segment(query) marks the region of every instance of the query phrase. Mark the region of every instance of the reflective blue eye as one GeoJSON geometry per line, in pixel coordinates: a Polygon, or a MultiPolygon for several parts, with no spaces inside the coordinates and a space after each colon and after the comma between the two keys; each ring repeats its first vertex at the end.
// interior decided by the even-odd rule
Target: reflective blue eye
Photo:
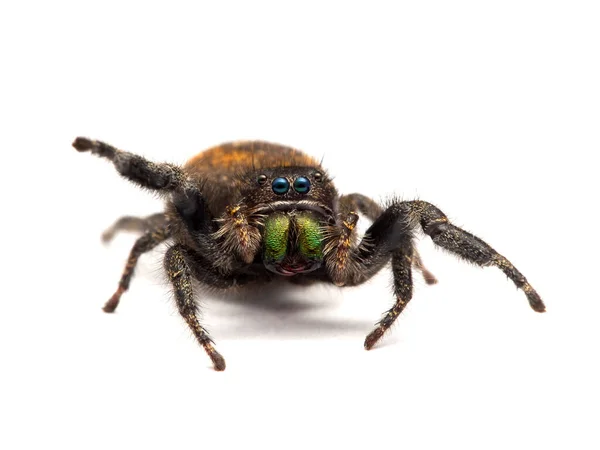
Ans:
{"type": "Polygon", "coordinates": [[[272,189],[276,194],[281,195],[287,193],[290,187],[289,181],[285,178],[281,177],[277,177],[279,178],[274,179],[272,183],[272,189]]]}
{"type": "Polygon", "coordinates": [[[307,193],[310,189],[310,182],[308,178],[304,177],[299,177],[295,179],[294,184],[293,183],[294,188],[298,193],[303,194],[307,193]]]}

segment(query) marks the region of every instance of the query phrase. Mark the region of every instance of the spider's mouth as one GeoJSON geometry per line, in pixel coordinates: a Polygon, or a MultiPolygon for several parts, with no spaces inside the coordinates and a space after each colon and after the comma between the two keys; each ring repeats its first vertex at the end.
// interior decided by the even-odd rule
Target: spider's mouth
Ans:
{"type": "Polygon", "coordinates": [[[285,276],[290,276],[313,271],[320,267],[323,259],[322,228],[319,216],[312,211],[300,211],[296,210],[292,213],[279,212],[271,212],[265,219],[263,231],[263,261],[266,268],[274,273],[285,276]]]}
{"type": "Polygon", "coordinates": [[[279,275],[286,276],[286,277],[293,276],[298,274],[311,272],[317,269],[321,266],[321,261],[287,261],[285,260],[280,263],[270,264],[266,262],[265,263],[266,268],[271,271],[279,275]]]}

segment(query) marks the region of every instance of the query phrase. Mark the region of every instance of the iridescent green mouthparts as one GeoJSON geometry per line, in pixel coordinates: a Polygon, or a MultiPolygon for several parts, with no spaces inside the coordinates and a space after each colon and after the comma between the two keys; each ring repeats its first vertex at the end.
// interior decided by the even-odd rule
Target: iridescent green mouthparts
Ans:
{"type": "Polygon", "coordinates": [[[275,213],[268,216],[265,222],[264,241],[264,254],[265,260],[270,262],[281,261],[287,254],[289,230],[290,226],[290,217],[287,215],[279,213],[275,213]]]}
{"type": "Polygon", "coordinates": [[[298,238],[298,249],[301,255],[310,260],[322,260],[323,256],[322,243],[322,234],[320,225],[318,220],[315,219],[314,215],[309,212],[304,212],[295,216],[296,229],[298,238]]]}
{"type": "Polygon", "coordinates": [[[292,214],[280,213],[274,213],[268,216],[265,222],[265,226],[263,239],[264,243],[264,257],[265,261],[270,263],[282,261],[287,256],[301,257],[307,261],[321,261],[323,257],[321,225],[313,213],[309,211],[305,211],[292,214]]]}

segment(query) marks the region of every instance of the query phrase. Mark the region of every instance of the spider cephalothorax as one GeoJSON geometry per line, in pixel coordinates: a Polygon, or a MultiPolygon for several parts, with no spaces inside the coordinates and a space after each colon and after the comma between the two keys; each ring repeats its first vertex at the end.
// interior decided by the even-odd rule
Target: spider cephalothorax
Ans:
{"type": "Polygon", "coordinates": [[[113,312],[130,283],[139,256],[167,240],[173,242],[165,254],[165,269],[172,284],[179,311],[211,358],[216,370],[224,370],[225,362],[198,318],[198,306],[192,288],[192,280],[220,289],[267,282],[279,277],[290,280],[329,282],[339,286],[351,286],[363,283],[390,262],[394,279],[395,303],[365,340],[364,347],[370,350],[390,327],[412,297],[412,268],[418,269],[429,284],[437,282],[435,277],[424,267],[413,242],[413,231],[419,227],[434,243],[475,264],[498,267],[524,292],[532,308],[540,313],[545,310],[542,300],[520,272],[505,258],[480,239],[450,223],[439,209],[425,201],[395,201],[385,208],[361,194],[339,195],[320,163],[303,153],[291,148],[260,141],[229,143],[202,152],[183,166],[152,163],[139,156],[119,150],[105,143],[78,137],[72,145],[79,151],[88,151],[111,160],[120,174],[134,183],[162,194],[166,201],[166,211],[146,218],[122,217],[103,236],[106,241],[121,229],[144,232],[132,249],[117,290],[103,308],[107,312],[113,312]],[[373,222],[362,238],[357,237],[356,228],[359,212],[373,222]]]}

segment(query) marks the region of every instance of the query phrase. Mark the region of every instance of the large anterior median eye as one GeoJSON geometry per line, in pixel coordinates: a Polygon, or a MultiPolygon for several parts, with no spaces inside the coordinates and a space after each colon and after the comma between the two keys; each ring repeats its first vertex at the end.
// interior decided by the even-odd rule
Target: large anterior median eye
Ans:
{"type": "Polygon", "coordinates": [[[308,178],[304,177],[300,177],[296,178],[293,185],[294,189],[297,193],[303,194],[307,193],[310,189],[310,182],[308,178]]]}
{"type": "Polygon", "coordinates": [[[274,179],[272,183],[272,189],[276,194],[281,195],[285,194],[289,191],[290,185],[289,181],[285,178],[281,177],[277,177],[279,178],[274,179]]]}

